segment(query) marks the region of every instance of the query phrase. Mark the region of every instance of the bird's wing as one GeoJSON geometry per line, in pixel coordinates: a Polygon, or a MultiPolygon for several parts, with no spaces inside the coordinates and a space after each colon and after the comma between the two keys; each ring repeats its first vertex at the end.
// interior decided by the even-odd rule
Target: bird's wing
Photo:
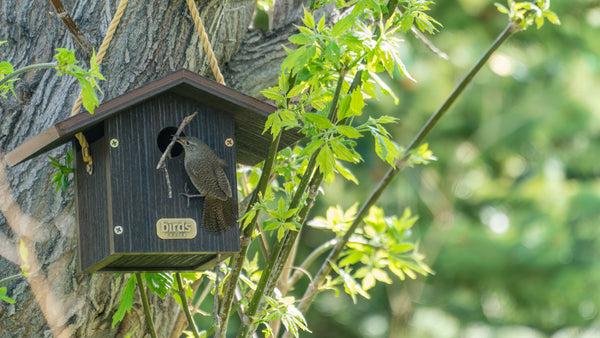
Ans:
{"type": "Polygon", "coordinates": [[[225,172],[224,171],[222,167],[218,166],[217,166],[215,167],[214,168],[214,174],[217,179],[217,180],[219,187],[222,191],[227,197],[227,198],[231,198],[232,196],[232,192],[231,187],[225,172]]]}

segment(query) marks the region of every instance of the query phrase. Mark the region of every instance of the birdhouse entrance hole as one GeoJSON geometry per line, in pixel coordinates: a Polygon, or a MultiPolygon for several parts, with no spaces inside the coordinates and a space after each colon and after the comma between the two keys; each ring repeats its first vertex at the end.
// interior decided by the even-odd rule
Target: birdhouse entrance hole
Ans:
{"type": "MultiPolygon", "coordinates": [[[[160,148],[161,153],[165,151],[172,138],[176,134],[178,127],[167,127],[161,130],[158,135],[157,139],[157,143],[159,150],[160,148]]],[[[182,154],[183,152],[183,147],[179,143],[175,143],[172,148],[170,154],[171,157],[174,158],[182,154]]],[[[180,136],[186,136],[184,132],[180,132],[180,136]]]]}

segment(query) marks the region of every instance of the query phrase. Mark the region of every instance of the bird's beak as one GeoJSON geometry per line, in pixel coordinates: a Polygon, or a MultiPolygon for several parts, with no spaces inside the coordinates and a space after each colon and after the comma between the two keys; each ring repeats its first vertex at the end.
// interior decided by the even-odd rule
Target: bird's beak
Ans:
{"type": "Polygon", "coordinates": [[[183,146],[183,142],[180,137],[181,136],[175,135],[173,135],[172,138],[175,139],[176,142],[182,144],[183,146]]]}

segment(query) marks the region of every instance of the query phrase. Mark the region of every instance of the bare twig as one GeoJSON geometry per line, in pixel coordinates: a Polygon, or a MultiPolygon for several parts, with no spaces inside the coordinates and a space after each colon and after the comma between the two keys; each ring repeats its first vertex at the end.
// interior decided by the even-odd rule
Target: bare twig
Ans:
{"type": "Polygon", "coordinates": [[[411,30],[411,32],[415,37],[423,42],[423,44],[435,54],[439,56],[441,58],[447,60],[449,59],[448,55],[437,47],[420,31],[413,27],[411,30]]]}
{"type": "Polygon", "coordinates": [[[164,170],[166,181],[168,189],[168,198],[171,199],[172,197],[172,189],[170,180],[167,168],[164,166],[163,168],[164,170]]]}
{"type": "Polygon", "coordinates": [[[67,28],[73,37],[76,42],[80,45],[86,54],[91,55],[93,50],[92,45],[75,23],[72,18],[67,12],[64,7],[60,0],[52,0],[50,1],[54,8],[56,12],[56,16],[61,19],[66,28],[67,28]]]}
{"type": "MultiPolygon", "coordinates": [[[[168,198],[172,198],[172,189],[168,172],[165,162],[167,155],[170,154],[171,150],[175,143],[177,138],[173,137],[163,153],[157,165],[156,169],[159,170],[162,168],[164,169],[165,177],[168,189],[168,198]]],[[[190,115],[184,118],[176,132],[174,136],[178,136],[180,135],[184,127],[191,122],[192,119],[196,116],[198,112],[195,112],[190,115]]],[[[189,204],[189,199],[188,202],[189,204]]]]}
{"type": "MultiPolygon", "coordinates": [[[[167,155],[171,153],[170,152],[175,143],[175,138],[173,138],[163,153],[156,167],[157,171],[158,170],[165,166],[165,162],[167,155]]],[[[186,125],[190,123],[192,119],[196,116],[198,112],[195,112],[185,118],[184,119],[181,123],[174,136],[179,136],[186,125]]]]}

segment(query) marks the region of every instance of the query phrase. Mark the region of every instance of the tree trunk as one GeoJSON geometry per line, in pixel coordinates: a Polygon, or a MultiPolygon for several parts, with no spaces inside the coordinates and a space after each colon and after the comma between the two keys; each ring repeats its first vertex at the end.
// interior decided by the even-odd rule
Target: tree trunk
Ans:
{"type": "MultiPolygon", "coordinates": [[[[147,335],[139,297],[130,313],[112,330],[111,325],[125,279],[111,274],[81,275],[77,273],[77,235],[72,183],[64,192],[55,193],[50,181],[53,170],[44,154],[8,170],[0,160],[0,279],[19,272],[18,243],[22,240],[30,246],[29,261],[32,275],[26,279],[21,278],[3,285],[16,303],[10,304],[0,301],[0,337],[30,337],[57,336],[99,337],[122,336],[138,326],[135,336],[147,335]]],[[[212,74],[185,1],[160,1],[130,0],[100,68],[107,80],[101,82],[103,93],[102,101],[106,101],[176,70],[185,68],[211,78],[212,74]]],[[[53,69],[25,73],[17,85],[18,99],[10,97],[0,101],[0,157],[48,127],[68,117],[79,90],[76,80],[66,76],[58,77],[53,69]]],[[[59,18],[52,13],[54,9],[50,2],[3,0],[0,5],[0,39],[9,41],[0,48],[0,61],[9,61],[17,68],[36,63],[51,62],[56,48],[79,48],[59,18]]],[[[206,0],[196,2],[217,58],[222,66],[237,53],[248,32],[252,17],[254,0],[228,1],[206,0]]],[[[259,65],[250,65],[243,59],[239,59],[229,67],[222,68],[231,86],[251,95],[272,84],[284,53],[280,45],[287,37],[275,34],[270,38],[254,32],[241,55],[253,60],[260,60],[256,55],[275,52],[259,65]],[[273,70],[269,76],[247,77],[261,69],[273,70]],[[253,42],[272,46],[269,50],[253,49],[253,42]]],[[[97,51],[116,10],[117,1],[62,0],[66,10],[97,51]]],[[[172,298],[150,297],[151,309],[159,337],[168,337],[173,332],[179,308],[172,298]]],[[[64,146],[50,153],[59,157],[67,151],[64,146]]],[[[89,68],[89,61],[80,59],[80,67],[89,68]]]]}

